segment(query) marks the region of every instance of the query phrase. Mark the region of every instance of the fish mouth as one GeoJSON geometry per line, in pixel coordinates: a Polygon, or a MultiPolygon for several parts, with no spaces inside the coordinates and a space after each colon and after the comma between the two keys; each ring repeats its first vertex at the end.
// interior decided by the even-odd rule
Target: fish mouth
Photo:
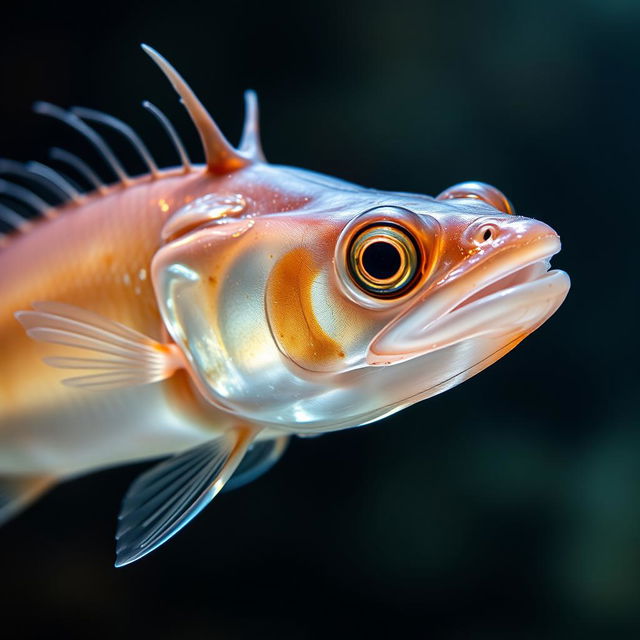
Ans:
{"type": "Polygon", "coordinates": [[[470,269],[454,269],[442,279],[432,285],[405,311],[375,336],[369,346],[366,362],[371,365],[385,365],[404,361],[448,347],[463,341],[484,336],[498,339],[513,340],[516,335],[526,336],[548,319],[562,303],[570,287],[569,275],[560,270],[550,270],[550,260],[561,248],[559,236],[553,234],[546,234],[517,246],[498,249],[470,269]]]}

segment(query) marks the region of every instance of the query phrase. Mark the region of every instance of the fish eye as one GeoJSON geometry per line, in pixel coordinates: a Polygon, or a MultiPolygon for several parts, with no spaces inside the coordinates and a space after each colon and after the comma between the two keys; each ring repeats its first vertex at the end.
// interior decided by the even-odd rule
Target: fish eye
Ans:
{"type": "Polygon", "coordinates": [[[396,224],[383,222],[361,229],[353,238],[348,249],[348,264],[350,277],[360,289],[375,297],[385,298],[398,297],[412,288],[416,281],[420,259],[417,243],[407,231],[396,224]]]}

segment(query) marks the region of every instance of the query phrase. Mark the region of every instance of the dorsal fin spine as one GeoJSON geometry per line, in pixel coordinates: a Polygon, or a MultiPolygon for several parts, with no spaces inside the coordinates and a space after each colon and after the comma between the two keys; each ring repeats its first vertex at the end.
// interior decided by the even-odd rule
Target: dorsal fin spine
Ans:
{"type": "Polygon", "coordinates": [[[76,115],[53,104],[41,101],[37,101],[33,106],[33,112],[55,118],[70,126],[80,133],[94,146],[114,172],[122,185],[126,186],[131,183],[131,179],[118,159],[110,148],[99,134],[76,115]]]}
{"type": "Polygon", "coordinates": [[[242,136],[239,146],[239,151],[245,156],[256,162],[266,162],[261,144],[259,128],[259,110],[257,96],[253,90],[247,90],[244,95],[245,101],[245,117],[242,136]]]}
{"type": "Polygon", "coordinates": [[[157,107],[148,101],[144,100],[143,107],[153,114],[164,129],[175,148],[181,160],[182,165],[184,169],[184,173],[188,173],[192,171],[192,166],[187,152],[177,132],[165,114],[157,107]]]}
{"type": "Polygon", "coordinates": [[[83,198],[77,189],[61,174],[50,167],[39,162],[33,161],[29,161],[25,166],[28,171],[35,176],[41,177],[53,184],[64,197],[77,204],[81,202],[83,198]]]}
{"type": "Polygon", "coordinates": [[[170,63],[156,51],[143,43],[142,48],[161,69],[180,97],[197,129],[203,145],[207,167],[210,172],[218,174],[231,172],[250,164],[250,160],[233,148],[224,136],[208,112],[182,77],[170,63]]]}
{"type": "Polygon", "coordinates": [[[92,109],[81,107],[73,107],[70,112],[82,119],[98,122],[118,131],[127,138],[148,168],[150,175],[156,180],[159,175],[159,169],[153,157],[142,140],[130,126],[117,118],[108,114],[92,109]]]}
{"type": "Polygon", "coordinates": [[[50,158],[66,164],[72,167],[90,183],[99,194],[103,195],[108,192],[108,188],[95,172],[91,168],[87,163],[77,156],[65,150],[56,147],[49,149],[49,154],[50,158]]]}

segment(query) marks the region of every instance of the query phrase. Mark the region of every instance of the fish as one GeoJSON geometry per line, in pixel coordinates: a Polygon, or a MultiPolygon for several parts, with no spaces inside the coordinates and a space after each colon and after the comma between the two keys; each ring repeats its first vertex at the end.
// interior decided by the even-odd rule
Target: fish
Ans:
{"type": "Polygon", "coordinates": [[[549,265],[561,247],[559,236],[548,224],[518,214],[503,192],[481,181],[460,182],[434,196],[367,188],[314,172],[267,162],[260,141],[256,93],[247,91],[245,121],[239,146],[233,148],[185,80],[167,60],[151,47],[142,45],[178,94],[199,134],[206,161],[193,164],[173,124],[156,105],[144,103],[181,159],[175,167],[159,168],[146,145],[130,126],[108,114],[85,108],[66,109],[40,101],[33,109],[74,129],[96,148],[116,178],[108,185],[84,159],[56,147],[48,164],[0,160],[0,218],[9,228],[0,241],[0,519],[5,522],[56,485],[97,470],[133,462],[160,460],[136,479],[124,496],[117,527],[116,566],[131,564],[158,548],[201,512],[220,491],[235,489],[263,475],[279,460],[292,436],[312,436],[369,424],[454,387],[499,360],[559,309],[571,286],[568,274],[549,265]],[[147,166],[146,173],[132,177],[96,126],[124,137],[147,166]]]}

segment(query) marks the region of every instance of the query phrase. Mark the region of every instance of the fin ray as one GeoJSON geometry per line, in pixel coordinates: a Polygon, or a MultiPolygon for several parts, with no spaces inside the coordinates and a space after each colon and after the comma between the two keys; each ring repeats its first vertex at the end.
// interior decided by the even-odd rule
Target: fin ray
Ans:
{"type": "Polygon", "coordinates": [[[52,206],[40,197],[28,189],[15,184],[6,180],[0,179],[0,193],[25,204],[33,208],[37,213],[46,217],[51,217],[52,206]]]}
{"type": "Polygon", "coordinates": [[[71,113],[84,120],[89,120],[98,122],[119,132],[128,139],[131,144],[147,167],[152,178],[159,178],[159,169],[152,155],[142,140],[132,127],[114,116],[92,109],[81,107],[72,107],[71,113]]]}
{"type": "Polygon", "coordinates": [[[0,160],[0,174],[15,176],[36,183],[47,191],[52,196],[61,198],[63,202],[69,199],[69,193],[54,181],[56,180],[49,175],[43,174],[37,162],[35,167],[31,167],[29,163],[25,164],[24,163],[4,158],[0,160]]]}
{"type": "Polygon", "coordinates": [[[253,90],[247,90],[244,95],[245,101],[245,118],[241,140],[238,148],[240,152],[258,162],[266,162],[260,139],[259,118],[259,111],[257,95],[253,90]]]}
{"type": "Polygon", "coordinates": [[[62,195],[64,199],[77,204],[82,202],[83,197],[71,182],[59,172],[52,168],[39,162],[31,161],[25,164],[26,170],[33,176],[39,177],[53,185],[62,195]]]}
{"type": "Polygon", "coordinates": [[[25,233],[33,224],[26,218],[12,209],[0,203],[0,221],[1,221],[12,227],[20,233],[25,233]]]}
{"type": "Polygon", "coordinates": [[[94,147],[112,170],[123,185],[127,185],[131,183],[130,177],[125,170],[123,166],[106,142],[95,130],[74,114],[50,103],[39,101],[33,105],[33,109],[36,113],[52,117],[57,119],[72,127],[87,139],[94,147]]]}
{"type": "Polygon", "coordinates": [[[44,358],[45,363],[56,368],[95,372],[64,379],[63,383],[69,386],[103,390],[148,384],[168,378],[179,368],[183,367],[181,354],[174,344],[162,344],[136,331],[88,310],[59,302],[37,302],[33,304],[34,310],[20,311],[14,314],[26,331],[28,336],[37,341],[63,345],[87,351],[89,355],[73,357],[57,356],[44,358]]]}
{"type": "Polygon", "coordinates": [[[167,134],[179,156],[185,173],[189,173],[192,169],[191,161],[180,137],[170,121],[164,113],[157,107],[148,101],[144,100],[143,107],[148,111],[154,115],[167,134]]]}
{"type": "MultiPolygon", "coordinates": [[[[119,520],[127,519],[127,523],[121,523],[115,539],[120,539],[130,530],[143,522],[147,522],[150,518],[175,490],[174,483],[179,480],[183,481],[188,472],[192,472],[202,464],[206,464],[209,460],[210,454],[208,448],[203,448],[200,456],[196,455],[192,458],[186,457],[182,462],[176,462],[171,469],[148,484],[144,495],[146,502],[141,499],[137,500],[131,500],[123,506],[119,515],[119,520]]],[[[134,490],[133,484],[129,492],[134,490]]]]}
{"type": "Polygon", "coordinates": [[[63,149],[54,147],[49,150],[49,158],[65,164],[73,168],[88,181],[97,192],[103,195],[107,192],[107,186],[86,162],[79,157],[63,149]]]}
{"type": "MultiPolygon", "coordinates": [[[[126,525],[124,522],[116,535],[117,540],[126,539],[127,533],[135,529],[147,529],[151,523],[155,522],[167,511],[171,509],[166,519],[170,521],[170,518],[184,501],[183,499],[194,486],[198,487],[198,481],[206,474],[210,473],[209,469],[211,454],[208,448],[203,447],[204,454],[196,455],[187,465],[180,463],[180,470],[174,473],[171,469],[167,474],[171,478],[166,480],[160,490],[156,491],[157,487],[155,482],[142,493],[143,496],[150,495],[149,499],[145,503],[138,500],[134,501],[136,506],[129,506],[126,525]]],[[[151,534],[152,536],[153,528],[140,541],[141,546],[151,534]]]]}
{"type": "Polygon", "coordinates": [[[143,43],[142,48],[158,66],[165,75],[179,95],[199,133],[205,153],[207,168],[214,173],[226,173],[246,166],[250,161],[234,149],[226,139],[208,112],[176,69],[162,56],[152,48],[143,43]]]}
{"type": "Polygon", "coordinates": [[[219,438],[205,443],[165,461],[143,474],[133,483],[124,499],[117,534],[117,555],[116,566],[122,566],[138,560],[158,547],[178,532],[208,504],[222,488],[240,463],[257,431],[248,427],[239,427],[229,431],[219,438]]]}

